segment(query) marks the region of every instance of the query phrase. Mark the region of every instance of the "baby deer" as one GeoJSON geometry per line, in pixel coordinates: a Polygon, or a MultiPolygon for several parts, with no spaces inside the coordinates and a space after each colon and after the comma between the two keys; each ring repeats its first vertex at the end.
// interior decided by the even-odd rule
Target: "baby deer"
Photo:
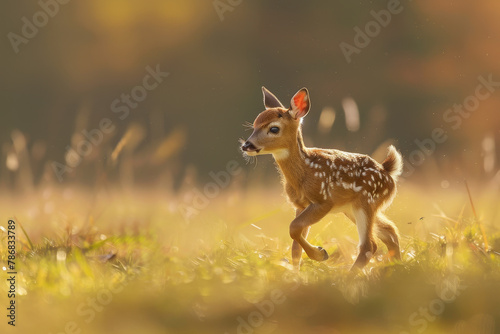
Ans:
{"type": "Polygon", "coordinates": [[[278,164],[287,196],[296,209],[296,216],[290,225],[290,235],[293,240],[292,249],[292,258],[294,267],[299,268],[303,249],[311,260],[323,261],[329,258],[326,250],[321,247],[312,245],[306,239],[311,226],[319,221],[330,212],[342,212],[356,224],[359,237],[359,254],[352,268],[362,268],[367,264],[377,249],[374,234],[387,246],[391,258],[400,259],[399,235],[397,227],[382,212],[389,206],[396,194],[396,181],[402,170],[402,159],[400,153],[391,145],[386,159],[380,164],[367,155],[345,152],[333,149],[308,148],[304,145],[301,129],[301,121],[308,113],[311,105],[308,90],[304,87],[294,95],[288,109],[268,90],[262,87],[266,110],[260,113],[253,123],[253,132],[241,148],[247,156],[254,156],[264,154],[272,154],[278,164]]]}

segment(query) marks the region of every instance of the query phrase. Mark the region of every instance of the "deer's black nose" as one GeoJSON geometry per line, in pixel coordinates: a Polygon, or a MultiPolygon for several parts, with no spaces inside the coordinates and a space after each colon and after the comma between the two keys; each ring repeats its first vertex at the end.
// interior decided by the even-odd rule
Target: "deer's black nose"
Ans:
{"type": "Polygon", "coordinates": [[[241,146],[243,147],[241,147],[243,151],[256,151],[257,149],[251,142],[247,141],[241,146]]]}

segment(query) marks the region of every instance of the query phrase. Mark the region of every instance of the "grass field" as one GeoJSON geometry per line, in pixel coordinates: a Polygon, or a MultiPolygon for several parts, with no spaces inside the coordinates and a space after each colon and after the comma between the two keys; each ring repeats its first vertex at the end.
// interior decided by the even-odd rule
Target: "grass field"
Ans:
{"type": "Polygon", "coordinates": [[[462,183],[446,189],[422,189],[405,182],[388,213],[401,229],[403,256],[402,263],[388,263],[383,244],[363,273],[351,274],[348,270],[356,254],[357,235],[355,226],[341,215],[330,215],[314,226],[309,239],[327,249],[331,259],[320,263],[304,258],[300,273],[294,272],[289,264],[291,240],[287,230],[294,213],[278,188],[245,190],[229,189],[210,201],[209,205],[187,222],[178,210],[181,196],[142,190],[131,192],[114,190],[94,192],[74,188],[68,189],[48,188],[28,196],[4,194],[1,202],[0,267],[7,267],[7,221],[12,218],[16,223],[17,245],[16,328],[6,325],[8,283],[0,284],[2,314],[1,333],[292,333],[500,333],[500,248],[498,191],[483,185],[471,185],[471,197],[462,183]]]}

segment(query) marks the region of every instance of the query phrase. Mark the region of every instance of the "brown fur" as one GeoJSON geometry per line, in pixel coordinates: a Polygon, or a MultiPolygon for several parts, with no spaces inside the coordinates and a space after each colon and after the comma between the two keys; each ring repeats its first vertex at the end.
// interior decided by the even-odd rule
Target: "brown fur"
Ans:
{"type": "MultiPolygon", "coordinates": [[[[396,226],[382,214],[383,209],[391,203],[396,193],[396,181],[402,169],[401,157],[394,147],[390,146],[388,156],[382,164],[365,155],[340,151],[332,149],[306,148],[303,142],[300,119],[308,113],[310,105],[308,90],[302,89],[292,99],[291,108],[287,110],[283,108],[270,108],[259,114],[254,123],[254,131],[242,148],[248,155],[273,154],[278,165],[287,196],[298,212],[290,225],[290,235],[294,241],[292,247],[292,257],[294,265],[299,267],[302,248],[311,259],[324,260],[328,258],[326,251],[320,247],[311,245],[306,239],[310,226],[323,218],[328,212],[337,211],[343,212],[357,225],[360,238],[360,252],[353,267],[360,268],[367,264],[377,249],[374,234],[384,242],[388,248],[390,256],[399,259],[399,235],[396,226]],[[280,129],[276,134],[271,131],[272,127],[280,129]]],[[[263,89],[265,106],[281,104],[272,93],[263,89]]]]}

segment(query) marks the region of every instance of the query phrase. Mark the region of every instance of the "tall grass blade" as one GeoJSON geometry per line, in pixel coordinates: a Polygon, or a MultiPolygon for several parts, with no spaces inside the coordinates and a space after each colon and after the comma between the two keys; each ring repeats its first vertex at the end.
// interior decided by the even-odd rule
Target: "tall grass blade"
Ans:
{"type": "Polygon", "coordinates": [[[30,248],[30,250],[34,250],[34,247],[32,242],[27,233],[20,222],[16,219],[16,221],[19,225],[21,229],[29,244],[30,248]]]}
{"type": "Polygon", "coordinates": [[[482,234],[485,247],[486,252],[489,249],[488,242],[484,229],[484,228],[481,222],[478,218],[473,201],[470,190],[468,184],[466,180],[464,180],[465,184],[468,194],[472,210],[476,221],[479,226],[480,229],[482,234]]]}

